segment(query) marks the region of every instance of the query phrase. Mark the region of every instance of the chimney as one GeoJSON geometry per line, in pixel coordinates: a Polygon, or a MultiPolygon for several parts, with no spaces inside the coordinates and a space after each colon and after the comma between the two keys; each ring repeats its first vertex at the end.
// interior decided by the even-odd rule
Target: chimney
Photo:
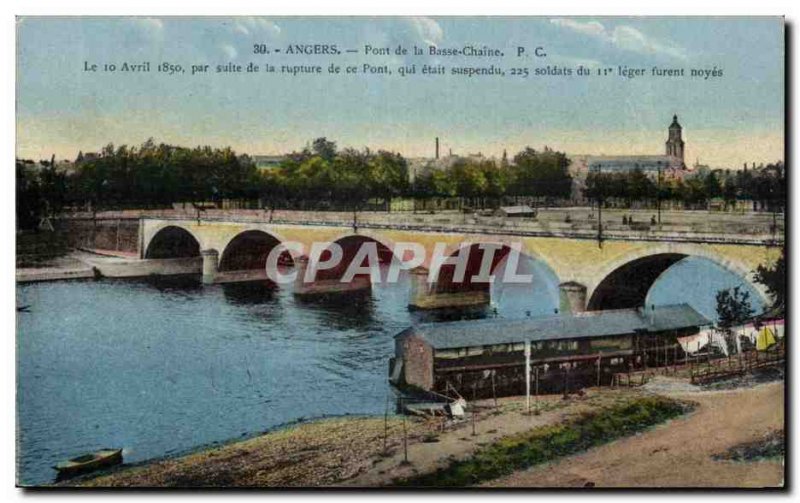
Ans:
{"type": "Polygon", "coordinates": [[[435,157],[438,161],[439,157],[439,139],[437,136],[435,139],[435,157]]]}

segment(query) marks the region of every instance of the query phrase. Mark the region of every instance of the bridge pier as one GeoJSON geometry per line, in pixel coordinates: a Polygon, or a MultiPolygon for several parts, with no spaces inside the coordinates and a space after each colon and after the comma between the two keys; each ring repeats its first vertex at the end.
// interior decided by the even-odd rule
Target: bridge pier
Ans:
{"type": "Polygon", "coordinates": [[[445,308],[462,308],[487,306],[491,303],[489,287],[485,290],[469,290],[461,292],[435,292],[435,286],[427,282],[428,269],[420,266],[409,271],[410,283],[410,297],[408,306],[409,310],[427,310],[445,308]]]}
{"type": "Polygon", "coordinates": [[[202,282],[205,284],[213,284],[218,273],[219,259],[219,252],[214,249],[208,249],[204,250],[201,250],[202,262],[202,282]]]}
{"type": "Polygon", "coordinates": [[[304,280],[308,266],[308,256],[302,256],[294,259],[295,270],[297,274],[294,284],[294,294],[298,296],[310,296],[341,293],[371,289],[372,284],[369,277],[361,276],[356,276],[349,282],[343,282],[339,279],[327,279],[323,280],[317,279],[311,282],[307,282],[304,280]]]}
{"type": "Polygon", "coordinates": [[[263,282],[269,280],[265,269],[260,269],[225,271],[218,271],[214,277],[213,282],[219,284],[249,282],[263,282]]]}
{"type": "Polygon", "coordinates": [[[586,311],[587,303],[587,287],[577,282],[569,281],[559,285],[559,312],[565,314],[574,314],[586,311]]]}

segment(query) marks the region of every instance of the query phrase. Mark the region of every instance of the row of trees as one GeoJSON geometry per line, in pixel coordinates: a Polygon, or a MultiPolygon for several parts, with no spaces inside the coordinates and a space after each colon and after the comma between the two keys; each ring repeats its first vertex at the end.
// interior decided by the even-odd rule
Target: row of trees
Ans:
{"type": "MultiPolygon", "coordinates": [[[[404,197],[425,201],[437,198],[456,198],[472,207],[490,207],[521,198],[542,198],[552,201],[572,198],[573,181],[568,170],[570,161],[565,154],[546,147],[540,151],[525,147],[509,161],[505,155],[500,161],[482,157],[448,158],[412,168],[402,154],[383,150],[338,149],[335,142],[319,137],[301,151],[291,153],[275,168],[259,170],[253,159],[227,148],[198,147],[188,148],[155,142],[151,139],[137,147],[106,145],[98,155],[79,155],[71,170],[59,169],[54,161],[17,161],[17,213],[20,227],[34,226],[42,215],[59,213],[66,207],[91,207],[95,209],[165,207],[175,202],[219,202],[224,199],[248,201],[269,208],[361,209],[370,200],[384,200],[388,209],[393,198],[404,197]]],[[[627,173],[589,173],[583,195],[593,200],[614,198],[628,202],[657,199],[682,201],[689,206],[697,206],[719,196],[729,202],[742,199],[785,202],[785,178],[783,165],[778,163],[759,170],[732,172],[709,172],[682,180],[659,181],[639,170],[627,173]]]]}
{"type": "Polygon", "coordinates": [[[260,198],[264,204],[272,208],[279,207],[345,208],[360,209],[369,198],[379,198],[388,201],[395,197],[409,195],[409,173],[407,160],[398,153],[381,150],[373,152],[368,149],[360,150],[349,148],[338,150],[335,143],[324,138],[318,138],[308,147],[299,152],[292,152],[276,169],[261,171],[258,189],[260,198]]]}
{"type": "Polygon", "coordinates": [[[530,197],[554,199],[570,198],[572,179],[568,172],[569,161],[564,153],[556,152],[546,147],[543,151],[526,148],[513,157],[513,163],[509,163],[504,156],[500,163],[484,158],[458,158],[441,170],[431,163],[415,176],[411,193],[412,197],[425,201],[436,197],[459,197],[473,207],[493,206],[499,201],[508,197],[530,197]]]}
{"type": "Polygon", "coordinates": [[[434,160],[411,173],[407,160],[396,152],[347,149],[337,150],[335,143],[321,137],[302,151],[290,154],[277,169],[265,172],[261,189],[262,198],[270,205],[307,206],[332,206],[357,208],[369,199],[383,199],[388,209],[391,198],[408,197],[424,201],[436,198],[459,198],[473,206],[495,205],[504,196],[516,195],[537,197],[568,198],[571,190],[571,179],[567,171],[569,162],[565,155],[546,148],[542,153],[528,147],[515,156],[512,165],[505,159],[499,163],[482,157],[458,158],[438,165],[434,160]]]}
{"type": "Polygon", "coordinates": [[[785,169],[782,163],[778,162],[757,170],[729,171],[708,171],[681,179],[660,180],[649,176],[638,169],[630,172],[604,173],[592,171],[587,177],[583,195],[588,199],[597,200],[619,199],[628,202],[660,199],[683,202],[688,208],[703,205],[709,200],[720,198],[727,204],[732,204],[739,200],[747,200],[764,202],[774,209],[782,208],[786,195],[785,169]]]}
{"type": "Polygon", "coordinates": [[[475,205],[496,205],[503,196],[541,196],[566,199],[570,195],[571,180],[567,172],[568,160],[564,154],[547,149],[541,152],[528,148],[515,155],[513,164],[504,159],[500,163],[484,158],[459,158],[443,166],[430,163],[411,173],[408,161],[399,153],[382,150],[338,149],[335,142],[319,137],[301,151],[291,153],[275,168],[260,170],[249,156],[236,154],[232,149],[204,147],[189,148],[156,143],[151,139],[137,147],[106,145],[98,155],[80,155],[70,170],[57,169],[55,161],[17,161],[18,216],[21,227],[34,225],[42,214],[58,214],[64,207],[121,208],[167,207],[175,202],[218,202],[224,199],[260,201],[260,206],[273,208],[362,209],[368,200],[384,200],[388,209],[393,198],[402,197],[422,199],[458,197],[475,205]]]}

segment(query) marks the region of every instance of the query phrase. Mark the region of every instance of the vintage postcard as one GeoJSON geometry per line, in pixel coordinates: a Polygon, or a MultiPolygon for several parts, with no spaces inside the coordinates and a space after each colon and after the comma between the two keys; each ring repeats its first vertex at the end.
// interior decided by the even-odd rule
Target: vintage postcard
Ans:
{"type": "Polygon", "coordinates": [[[785,21],[774,17],[19,17],[16,24],[16,483],[22,487],[147,488],[785,488],[786,310],[785,21]]]}

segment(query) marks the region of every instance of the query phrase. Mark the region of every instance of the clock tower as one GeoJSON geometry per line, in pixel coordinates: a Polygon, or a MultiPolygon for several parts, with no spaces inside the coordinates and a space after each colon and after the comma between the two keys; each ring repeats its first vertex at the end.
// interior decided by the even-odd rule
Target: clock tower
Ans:
{"type": "Polygon", "coordinates": [[[668,130],[668,138],[666,142],[666,155],[675,157],[681,160],[681,164],[683,164],[684,158],[684,142],[682,139],[682,128],[678,122],[677,115],[673,115],[673,120],[668,130]]]}

